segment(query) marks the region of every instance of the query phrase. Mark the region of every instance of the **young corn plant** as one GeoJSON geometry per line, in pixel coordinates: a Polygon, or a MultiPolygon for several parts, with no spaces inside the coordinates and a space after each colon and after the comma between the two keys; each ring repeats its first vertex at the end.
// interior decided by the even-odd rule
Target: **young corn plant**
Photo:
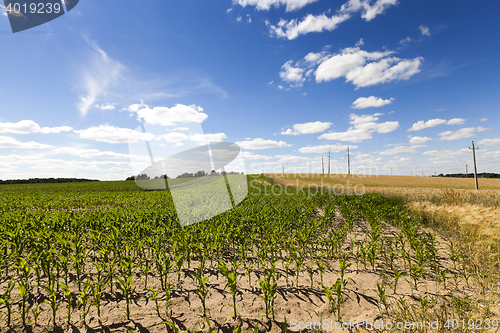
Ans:
{"type": "Polygon", "coordinates": [[[48,286],[43,286],[43,288],[48,294],[48,300],[45,302],[49,304],[52,314],[51,320],[53,325],[56,326],[56,316],[60,303],[57,297],[55,286],[57,281],[53,280],[52,280],[48,286]]]}
{"type": "Polygon", "coordinates": [[[61,289],[62,289],[66,300],[67,320],[68,327],[70,325],[72,312],[73,312],[72,305],[73,296],[72,293],[67,284],[60,282],[61,289]]]}
{"type": "Polygon", "coordinates": [[[119,289],[125,299],[126,304],[125,309],[126,316],[127,320],[130,320],[130,304],[132,300],[133,286],[132,281],[133,275],[127,275],[125,276],[117,277],[117,281],[114,282],[116,287],[119,289]]]}
{"type": "Polygon", "coordinates": [[[87,327],[86,319],[88,312],[89,314],[90,308],[90,298],[92,291],[92,285],[90,280],[86,280],[84,284],[83,289],[78,292],[78,301],[80,305],[80,319],[85,327],[86,325],[87,327]]]}
{"type": "Polygon", "coordinates": [[[3,304],[6,308],[7,311],[6,316],[7,327],[11,327],[12,317],[12,308],[17,299],[17,297],[12,297],[11,293],[15,285],[13,278],[9,281],[6,289],[0,297],[0,304],[3,304]]]}
{"type": "Polygon", "coordinates": [[[234,312],[233,319],[236,320],[237,318],[236,295],[237,291],[237,279],[238,275],[237,270],[239,264],[233,263],[230,269],[228,267],[226,263],[221,262],[218,266],[224,276],[226,277],[227,281],[224,290],[229,287],[231,293],[232,299],[232,305],[234,312]]]}
{"type": "Polygon", "coordinates": [[[272,314],[272,319],[275,320],[275,310],[274,303],[277,296],[277,284],[281,274],[273,269],[265,269],[264,274],[264,279],[258,279],[259,284],[263,294],[262,296],[258,296],[253,300],[260,298],[264,301],[265,305],[265,310],[266,318],[270,319],[270,314],[272,314]]]}
{"type": "Polygon", "coordinates": [[[203,256],[201,259],[200,266],[196,269],[194,275],[193,273],[194,278],[197,288],[195,291],[202,304],[203,310],[203,315],[205,319],[209,325],[209,329],[211,330],[210,322],[208,318],[209,314],[206,306],[206,302],[208,295],[211,295],[207,285],[208,283],[208,277],[204,277],[205,258],[203,256]]]}
{"type": "Polygon", "coordinates": [[[388,301],[388,297],[386,294],[386,292],[384,286],[378,282],[377,283],[377,289],[371,289],[376,292],[379,298],[379,309],[381,303],[384,307],[384,312],[388,317],[389,315],[389,309],[390,305],[388,301]]]}

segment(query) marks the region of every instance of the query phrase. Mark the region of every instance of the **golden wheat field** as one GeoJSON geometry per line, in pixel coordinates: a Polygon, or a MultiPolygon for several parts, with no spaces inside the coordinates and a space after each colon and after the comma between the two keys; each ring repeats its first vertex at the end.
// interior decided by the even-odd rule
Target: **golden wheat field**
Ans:
{"type": "Polygon", "coordinates": [[[311,174],[266,174],[279,184],[297,187],[315,186],[338,193],[352,193],[361,194],[371,192],[376,192],[390,196],[400,196],[406,199],[409,206],[417,210],[444,217],[458,219],[459,223],[473,226],[476,232],[481,235],[500,239],[500,179],[490,179],[482,178],[478,179],[479,190],[474,190],[474,179],[434,177],[368,175],[345,175],[333,174],[329,175],[311,174]]]}

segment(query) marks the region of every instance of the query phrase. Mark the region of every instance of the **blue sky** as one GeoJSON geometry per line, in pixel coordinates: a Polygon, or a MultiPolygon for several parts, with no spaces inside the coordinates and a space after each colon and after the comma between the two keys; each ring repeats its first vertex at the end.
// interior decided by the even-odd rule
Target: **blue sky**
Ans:
{"type": "Polygon", "coordinates": [[[84,0],[72,11],[52,22],[13,35],[4,9],[0,7],[0,37],[2,44],[0,75],[0,179],[40,177],[81,177],[112,180],[124,178],[132,174],[128,142],[136,143],[146,139],[180,150],[210,141],[235,142],[242,146],[247,172],[280,172],[283,164],[290,171],[319,171],[322,158],[331,153],[333,171],[346,173],[346,147],[351,146],[353,172],[365,172],[402,175],[464,172],[466,163],[472,171],[471,140],[480,147],[477,154],[479,172],[500,172],[500,117],[498,18],[500,3],[488,1],[320,0],[204,0],[131,2],[125,5],[107,1],[84,0]],[[141,123],[156,128],[154,134],[139,132],[141,123]]]}

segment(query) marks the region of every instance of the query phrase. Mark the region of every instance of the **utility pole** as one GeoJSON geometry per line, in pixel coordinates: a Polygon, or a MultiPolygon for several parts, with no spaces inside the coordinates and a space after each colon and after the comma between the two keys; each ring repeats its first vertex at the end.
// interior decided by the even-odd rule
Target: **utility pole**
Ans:
{"type": "Polygon", "coordinates": [[[391,177],[393,174],[393,168],[391,166],[391,177]]]}
{"type": "Polygon", "coordinates": [[[347,150],[348,154],[347,152],[348,162],[348,175],[350,175],[350,153],[349,146],[348,146],[347,150]]]}
{"type": "Polygon", "coordinates": [[[282,173],[284,176],[284,165],[282,163],[282,173]]]}
{"type": "Polygon", "coordinates": [[[322,155],[322,173],[324,176],[324,159],[322,155]]]}
{"type": "Polygon", "coordinates": [[[331,156],[330,154],[330,150],[329,148],[328,163],[328,174],[330,174],[330,170],[331,172],[330,167],[331,156]]]}
{"type": "Polygon", "coordinates": [[[469,149],[471,149],[473,151],[473,155],[474,169],[475,187],[476,190],[478,190],[478,186],[477,171],[476,160],[475,155],[475,151],[480,148],[474,146],[474,141],[472,141],[472,149],[470,146],[469,149]]]}

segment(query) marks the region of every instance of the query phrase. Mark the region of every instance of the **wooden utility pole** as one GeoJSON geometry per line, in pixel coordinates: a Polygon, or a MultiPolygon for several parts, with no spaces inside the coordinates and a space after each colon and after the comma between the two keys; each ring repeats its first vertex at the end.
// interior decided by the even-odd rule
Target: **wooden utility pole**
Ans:
{"type": "Polygon", "coordinates": [[[330,154],[330,150],[329,148],[328,163],[328,173],[329,175],[331,170],[330,168],[330,164],[331,158],[330,154]]]}
{"type": "Polygon", "coordinates": [[[350,175],[350,154],[349,145],[347,149],[348,165],[348,175],[350,175]]]}
{"type": "Polygon", "coordinates": [[[474,171],[475,185],[475,189],[478,190],[478,186],[477,171],[476,160],[475,155],[475,151],[480,148],[474,146],[474,141],[472,141],[472,149],[470,146],[469,149],[471,149],[473,151],[473,155],[474,171]]]}
{"type": "Polygon", "coordinates": [[[324,159],[322,155],[322,173],[324,176],[324,159]]]}

